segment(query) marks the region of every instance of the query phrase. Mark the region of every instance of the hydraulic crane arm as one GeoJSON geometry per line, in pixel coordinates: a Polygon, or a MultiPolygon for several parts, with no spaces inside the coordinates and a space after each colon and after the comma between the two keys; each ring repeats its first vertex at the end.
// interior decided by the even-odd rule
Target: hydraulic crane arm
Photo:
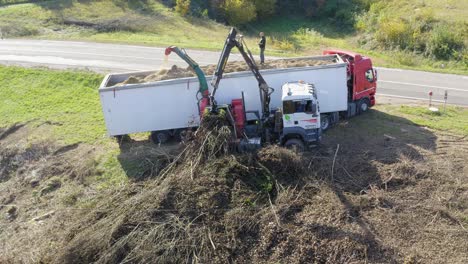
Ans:
{"type": "Polygon", "coordinates": [[[205,75],[203,71],[197,63],[183,50],[175,46],[171,46],[165,49],[165,55],[168,56],[173,52],[174,52],[188,64],[193,70],[197,76],[200,85],[199,89],[199,93],[200,93],[202,97],[200,100],[199,106],[201,115],[208,104],[209,106],[210,95],[207,81],[205,75]]]}
{"type": "MultiPolygon", "coordinates": [[[[211,84],[213,87],[213,91],[211,95],[213,99],[219,86],[219,84],[223,76],[228,59],[233,48],[236,47],[239,51],[252,72],[257,80],[260,90],[260,96],[262,105],[262,109],[264,117],[269,117],[269,112],[270,96],[273,91],[273,89],[269,87],[260,72],[251,53],[243,40],[242,36],[240,36],[239,40],[236,38],[237,34],[237,30],[234,28],[232,28],[226,40],[226,42],[222,52],[213,78],[211,84]]],[[[212,103],[214,100],[212,99],[212,103]]]]}

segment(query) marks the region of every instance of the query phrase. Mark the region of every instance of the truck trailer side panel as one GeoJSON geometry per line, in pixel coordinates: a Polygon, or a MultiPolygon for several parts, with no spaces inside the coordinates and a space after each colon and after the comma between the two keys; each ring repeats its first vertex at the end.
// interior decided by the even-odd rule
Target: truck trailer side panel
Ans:
{"type": "Polygon", "coordinates": [[[132,133],[143,132],[167,130],[198,126],[199,122],[199,116],[196,96],[198,91],[198,82],[190,84],[191,79],[183,82],[160,81],[162,82],[134,86],[109,88],[100,90],[100,97],[105,120],[109,136],[123,135],[132,133]]]}
{"type": "MultiPolygon", "coordinates": [[[[142,132],[157,131],[198,126],[200,120],[198,111],[197,96],[199,85],[197,78],[186,78],[139,84],[128,84],[121,86],[116,86],[116,84],[124,81],[131,76],[146,75],[153,72],[139,72],[135,73],[113,74],[106,76],[99,91],[108,133],[111,136],[142,132]]],[[[272,94],[270,106],[272,110],[282,107],[281,98],[281,89],[284,83],[302,80],[306,82],[314,84],[318,92],[318,97],[321,113],[347,111],[346,64],[338,62],[334,64],[296,68],[261,70],[262,74],[267,82],[276,91],[272,94]]],[[[251,72],[226,73],[215,96],[218,104],[230,104],[233,99],[241,98],[244,92],[245,105],[246,111],[262,111],[258,84],[251,72]]],[[[207,77],[207,81],[211,81],[211,77],[207,77]]]]}
{"type": "MultiPolygon", "coordinates": [[[[281,97],[281,89],[284,84],[288,82],[296,82],[300,80],[313,84],[318,91],[318,98],[321,113],[338,112],[347,110],[347,103],[346,66],[338,67],[304,68],[293,68],[287,69],[262,71],[262,74],[267,83],[275,90],[271,97],[270,108],[274,110],[282,106],[281,97]]],[[[261,111],[260,93],[257,82],[250,72],[245,73],[227,74],[223,79],[217,92],[216,97],[218,103],[227,104],[231,103],[231,100],[235,98],[241,98],[241,93],[244,92],[246,110],[261,111]]]]}

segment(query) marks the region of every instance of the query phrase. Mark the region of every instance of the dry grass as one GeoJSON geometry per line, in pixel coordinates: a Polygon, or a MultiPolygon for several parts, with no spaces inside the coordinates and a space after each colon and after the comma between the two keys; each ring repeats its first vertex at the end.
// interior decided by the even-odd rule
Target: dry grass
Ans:
{"type": "Polygon", "coordinates": [[[468,198],[467,168],[468,141],[462,136],[430,131],[405,122],[398,123],[382,119],[380,135],[371,130],[362,130],[360,117],[355,122],[343,123],[327,134],[321,148],[302,155],[274,146],[266,147],[257,153],[237,154],[232,152],[229,143],[232,134],[222,119],[205,119],[207,125],[198,130],[179,155],[155,153],[133,141],[122,145],[122,159],[144,157],[156,164],[156,160],[166,160],[156,166],[140,165],[155,172],[128,185],[97,192],[85,185],[94,172],[86,172],[85,168],[91,167],[82,157],[92,156],[96,152],[83,144],[64,148],[48,144],[22,149],[19,139],[29,132],[25,126],[3,137],[0,146],[2,156],[1,169],[7,168],[9,177],[1,186],[0,204],[5,204],[0,211],[12,217],[0,220],[0,262],[90,263],[135,263],[139,262],[180,263],[210,262],[263,263],[287,262],[296,263],[400,263],[464,263],[467,258],[468,198]],[[36,187],[22,184],[24,179],[33,174],[32,168],[39,168],[43,177],[36,187]],[[41,196],[35,197],[30,193],[47,186],[58,178],[62,185],[41,196]],[[84,175],[69,178],[71,168],[84,175]],[[84,197],[90,197],[87,203],[80,203],[84,197]],[[66,201],[66,206],[57,202],[66,201]]]}

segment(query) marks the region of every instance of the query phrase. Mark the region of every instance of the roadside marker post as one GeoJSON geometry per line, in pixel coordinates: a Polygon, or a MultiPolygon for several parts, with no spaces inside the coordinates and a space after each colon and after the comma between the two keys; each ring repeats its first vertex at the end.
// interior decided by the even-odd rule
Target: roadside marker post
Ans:
{"type": "Polygon", "coordinates": [[[433,93],[431,90],[429,93],[429,107],[433,106],[432,105],[432,99],[433,93]]]}
{"type": "Polygon", "coordinates": [[[432,107],[432,99],[433,93],[431,90],[429,93],[429,107],[428,109],[433,112],[439,112],[439,109],[435,107],[432,107]]]}
{"type": "Polygon", "coordinates": [[[444,99],[444,114],[446,111],[446,107],[448,96],[448,90],[445,90],[444,99]]]}

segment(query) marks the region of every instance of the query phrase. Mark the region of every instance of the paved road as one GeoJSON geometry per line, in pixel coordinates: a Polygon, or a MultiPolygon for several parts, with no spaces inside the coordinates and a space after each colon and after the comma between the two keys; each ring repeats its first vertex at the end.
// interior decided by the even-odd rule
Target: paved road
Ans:
{"type": "MultiPolygon", "coordinates": [[[[0,63],[30,66],[41,65],[56,68],[86,68],[100,72],[120,72],[140,70],[152,70],[160,68],[164,60],[164,48],[82,42],[31,40],[0,40],[0,63]]],[[[468,106],[468,76],[432,73],[397,69],[378,68],[379,83],[378,94],[388,96],[419,99],[427,99],[429,90],[434,92],[434,101],[443,100],[445,91],[448,91],[448,103],[468,106]]],[[[187,50],[191,57],[201,65],[217,63],[220,52],[187,50]]],[[[175,64],[185,67],[186,63],[176,56],[170,56],[170,65],[175,64]]],[[[242,58],[234,53],[231,58],[237,60],[242,58]]]]}

